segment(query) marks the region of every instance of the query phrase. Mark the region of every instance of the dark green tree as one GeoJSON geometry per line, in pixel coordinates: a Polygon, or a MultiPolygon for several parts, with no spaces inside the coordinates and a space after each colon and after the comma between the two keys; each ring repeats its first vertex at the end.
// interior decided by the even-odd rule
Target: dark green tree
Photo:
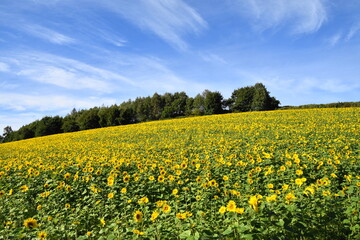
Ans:
{"type": "Polygon", "coordinates": [[[160,119],[165,103],[164,102],[160,95],[158,93],[154,93],[154,94],[151,99],[151,118],[152,120],[156,120],[160,119]]]}
{"type": "Polygon", "coordinates": [[[62,128],[63,132],[73,132],[81,130],[74,116],[72,115],[67,115],[65,118],[64,116],[62,128]]]}
{"type": "Polygon", "coordinates": [[[204,100],[204,113],[208,115],[213,114],[219,114],[223,112],[223,107],[222,109],[223,101],[223,97],[218,91],[214,92],[207,90],[205,90],[203,94],[204,100]]]}
{"type": "Polygon", "coordinates": [[[62,118],[58,116],[52,117],[47,116],[39,120],[39,121],[36,126],[35,135],[36,137],[40,136],[44,136],[48,135],[55,134],[63,132],[62,129],[62,118]]]}
{"type": "Polygon", "coordinates": [[[172,117],[183,116],[185,115],[186,107],[186,101],[188,98],[187,94],[184,92],[176,92],[173,96],[173,101],[171,105],[173,111],[172,117]]]}
{"type": "Polygon", "coordinates": [[[98,128],[100,127],[99,120],[100,120],[98,114],[99,109],[97,108],[93,108],[82,112],[78,119],[77,119],[80,129],[80,130],[84,130],[98,128]]]}
{"type": "Polygon", "coordinates": [[[194,99],[193,106],[192,114],[195,115],[203,115],[204,113],[204,99],[203,95],[199,94],[197,94],[194,99]]]}
{"type": "Polygon", "coordinates": [[[255,90],[254,87],[250,86],[245,87],[241,88],[240,88],[233,91],[231,98],[231,103],[230,110],[233,112],[243,112],[250,111],[251,109],[253,98],[255,90]]]}

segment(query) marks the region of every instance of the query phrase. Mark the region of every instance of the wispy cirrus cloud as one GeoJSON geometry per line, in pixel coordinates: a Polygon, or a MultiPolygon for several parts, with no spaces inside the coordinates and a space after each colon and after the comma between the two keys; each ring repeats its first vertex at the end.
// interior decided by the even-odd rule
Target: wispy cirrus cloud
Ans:
{"type": "Polygon", "coordinates": [[[9,65],[5,63],[1,62],[0,63],[0,72],[6,72],[10,70],[9,65]]]}
{"type": "Polygon", "coordinates": [[[102,5],[105,6],[109,10],[117,13],[132,23],[146,31],[150,31],[177,48],[183,50],[187,48],[187,44],[183,37],[184,35],[192,33],[198,34],[207,27],[207,23],[196,10],[192,8],[181,0],[125,0],[118,4],[118,2],[108,0],[102,1],[102,5]]]}
{"type": "Polygon", "coordinates": [[[251,19],[257,29],[262,30],[284,26],[285,24],[291,26],[290,32],[295,34],[310,33],[317,31],[327,19],[327,12],[324,4],[325,0],[248,0],[239,0],[235,1],[237,9],[245,16],[251,19]]]}
{"type": "Polygon", "coordinates": [[[109,93],[114,91],[114,87],[116,83],[123,83],[131,85],[137,85],[133,81],[117,73],[89,65],[80,61],[49,54],[38,52],[29,52],[27,53],[13,53],[11,58],[4,58],[3,60],[7,61],[6,65],[11,65],[14,70],[13,72],[18,76],[42,83],[47,84],[54,85],[58,87],[75,90],[88,89],[98,92],[109,93]]]}
{"type": "Polygon", "coordinates": [[[43,26],[35,24],[28,24],[30,25],[25,25],[21,27],[24,31],[34,36],[35,37],[48,41],[55,44],[59,44],[61,45],[74,43],[77,41],[76,40],[72,38],[53,30],[43,26]]]}
{"type": "Polygon", "coordinates": [[[76,97],[69,95],[51,95],[47,94],[37,95],[28,94],[12,93],[1,93],[3,100],[0,104],[2,108],[14,110],[19,111],[30,109],[36,109],[37,112],[46,111],[54,111],[64,110],[64,109],[68,111],[72,108],[90,108],[98,105],[99,101],[103,104],[108,105],[114,104],[116,100],[112,98],[102,97],[89,97],[85,99],[80,97],[76,97]]]}
{"type": "Polygon", "coordinates": [[[350,29],[348,33],[345,38],[346,40],[347,41],[348,41],[354,37],[354,36],[360,32],[360,22],[356,22],[358,23],[353,24],[350,29]]]}

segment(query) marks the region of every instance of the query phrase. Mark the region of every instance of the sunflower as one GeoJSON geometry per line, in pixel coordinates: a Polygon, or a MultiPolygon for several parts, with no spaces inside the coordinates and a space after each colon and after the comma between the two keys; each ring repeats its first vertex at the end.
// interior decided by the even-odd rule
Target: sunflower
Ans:
{"type": "Polygon", "coordinates": [[[20,189],[23,193],[24,192],[28,191],[29,187],[25,185],[24,185],[20,187],[20,189]]]}
{"type": "Polygon", "coordinates": [[[285,197],[285,198],[287,201],[288,202],[294,199],[296,199],[296,196],[292,193],[288,193],[285,197]]]}
{"type": "Polygon", "coordinates": [[[187,217],[186,213],[177,213],[176,216],[178,219],[182,219],[182,220],[187,218],[187,217]]]}
{"type": "Polygon", "coordinates": [[[127,183],[130,181],[130,176],[129,175],[125,175],[123,178],[123,180],[126,184],[127,183]]]}
{"type": "Polygon", "coordinates": [[[237,208],[236,207],[235,212],[239,214],[243,214],[245,210],[244,208],[237,208]]]}
{"type": "Polygon", "coordinates": [[[136,223],[137,222],[138,223],[142,221],[143,217],[143,213],[140,211],[136,211],[133,216],[136,223]]]}
{"type": "Polygon", "coordinates": [[[249,203],[251,207],[256,211],[254,212],[258,212],[258,200],[256,196],[251,196],[249,200],[249,203]]]}
{"type": "Polygon", "coordinates": [[[154,211],[151,215],[150,221],[151,220],[153,223],[157,217],[158,217],[160,213],[158,211],[154,211]]]}
{"type": "Polygon", "coordinates": [[[69,179],[71,175],[70,173],[66,173],[64,176],[65,179],[69,179]]]}
{"type": "Polygon", "coordinates": [[[165,178],[163,175],[159,175],[161,176],[158,176],[158,182],[164,182],[165,178]]]}
{"type": "Polygon", "coordinates": [[[227,208],[225,206],[221,206],[219,210],[220,215],[221,214],[224,214],[225,213],[227,208]]]}
{"type": "Polygon", "coordinates": [[[110,199],[114,197],[114,193],[112,192],[108,194],[108,198],[110,199]]]}
{"type": "Polygon", "coordinates": [[[29,218],[25,220],[23,224],[26,228],[36,228],[38,227],[37,220],[33,218],[29,218]]]}
{"type": "Polygon", "coordinates": [[[236,209],[236,203],[234,201],[230,200],[227,205],[227,211],[232,212],[234,212],[236,209]]]}
{"type": "Polygon", "coordinates": [[[114,185],[114,182],[115,180],[113,176],[109,176],[107,179],[107,183],[108,181],[107,185],[110,186],[114,185]]]}
{"type": "Polygon", "coordinates": [[[126,188],[122,188],[121,191],[121,193],[126,194],[127,190],[126,188]]]}
{"type": "Polygon", "coordinates": [[[165,213],[169,213],[171,211],[171,207],[167,204],[164,204],[162,208],[162,211],[165,213]]]}
{"type": "Polygon", "coordinates": [[[45,232],[39,232],[38,234],[38,238],[41,239],[45,239],[47,237],[47,233],[45,232]]]}
{"type": "Polygon", "coordinates": [[[144,198],[139,199],[138,203],[141,204],[150,202],[148,201],[150,200],[146,197],[142,197],[144,198]]]}

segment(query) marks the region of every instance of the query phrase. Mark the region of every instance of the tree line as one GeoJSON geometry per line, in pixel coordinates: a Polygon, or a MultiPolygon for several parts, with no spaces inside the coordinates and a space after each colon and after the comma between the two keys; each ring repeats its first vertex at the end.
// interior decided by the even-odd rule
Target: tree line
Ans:
{"type": "Polygon", "coordinates": [[[64,117],[56,116],[52,117],[46,116],[41,119],[21,127],[19,130],[15,131],[9,126],[4,129],[4,133],[0,141],[7,142],[60,133],[72,132],[84,130],[112,126],[123,125],[163,119],[175,118],[185,116],[194,116],[218,114],[233,112],[273,110],[278,108],[280,103],[275,97],[271,97],[265,86],[261,83],[257,83],[253,86],[248,86],[234,90],[229,99],[224,99],[221,92],[205,90],[201,94],[197,94],[194,98],[190,97],[184,92],[166,93],[162,95],[155,93],[150,97],[139,97],[134,100],[129,100],[118,105],[115,104],[108,107],[96,107],[86,110],[79,110],[73,109],[69,114],[64,117]]]}

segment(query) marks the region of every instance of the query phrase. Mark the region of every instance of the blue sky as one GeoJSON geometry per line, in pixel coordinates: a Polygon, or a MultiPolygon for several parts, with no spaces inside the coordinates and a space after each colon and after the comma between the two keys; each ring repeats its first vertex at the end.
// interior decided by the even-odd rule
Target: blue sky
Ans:
{"type": "Polygon", "coordinates": [[[345,101],[360,101],[360,1],[354,0],[121,0],[0,0],[0,129],[8,125],[16,129],[44,116],[64,116],[74,108],[81,109],[104,105],[108,106],[141,96],[150,96],[155,92],[161,93],[183,91],[192,97],[206,89],[221,92],[225,98],[231,97],[232,90],[260,82],[264,83],[271,95],[280,100],[282,105],[296,105],[345,101]]]}

